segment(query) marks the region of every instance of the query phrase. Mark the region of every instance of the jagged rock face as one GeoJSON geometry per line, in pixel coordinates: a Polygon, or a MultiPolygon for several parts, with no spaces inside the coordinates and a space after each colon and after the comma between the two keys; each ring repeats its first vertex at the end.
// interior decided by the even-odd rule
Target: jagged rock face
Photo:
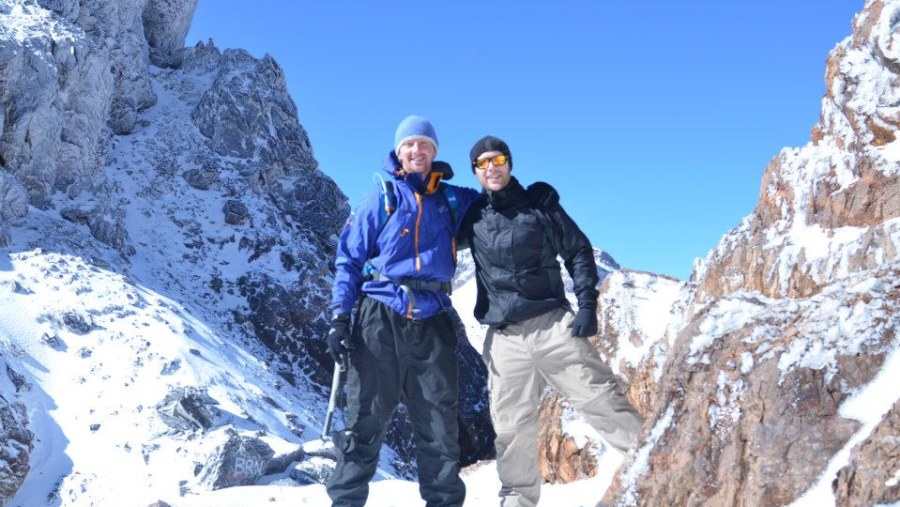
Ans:
{"type": "Polygon", "coordinates": [[[601,286],[598,307],[599,333],[592,341],[604,360],[627,381],[624,391],[632,404],[642,416],[647,417],[652,411],[653,401],[656,397],[656,389],[665,359],[679,329],[686,304],[684,300],[685,284],[671,277],[630,270],[622,270],[612,273],[601,286]]]}
{"type": "MultiPolygon", "coordinates": [[[[299,414],[291,427],[294,437],[315,423],[323,410],[330,363],[321,338],[326,331],[333,256],[337,234],[349,211],[344,194],[318,167],[279,66],[269,57],[258,60],[241,50],[219,51],[212,43],[181,47],[197,0],[67,0],[32,2],[0,0],[0,118],[0,245],[15,245],[8,257],[35,260],[64,253],[75,259],[107,259],[97,272],[116,272],[128,283],[172,301],[172,307],[187,308],[200,335],[221,337],[223,343],[239,343],[280,379],[272,384],[282,391],[261,400],[273,403],[270,412],[299,414]],[[304,401],[296,405],[272,401],[282,395],[304,401]],[[238,125],[241,133],[220,130],[222,125],[238,125]],[[102,246],[73,231],[88,231],[102,246]],[[29,214],[28,204],[41,209],[29,214]]],[[[58,325],[64,332],[80,336],[105,332],[84,315],[100,318],[95,309],[65,314],[58,325]]],[[[71,495],[98,476],[80,475],[81,463],[73,463],[71,476],[60,478],[71,495]]],[[[220,433],[225,422],[193,413],[192,431],[220,433]]],[[[163,375],[183,376],[191,367],[174,359],[159,367],[163,375]]],[[[66,354],[65,338],[51,334],[43,339],[45,346],[66,354]]],[[[179,420],[151,410],[135,415],[140,421],[179,420]]],[[[144,459],[152,469],[160,448],[148,441],[144,459]]],[[[169,405],[173,412],[192,415],[185,404],[169,405]]],[[[269,421],[260,428],[276,432],[281,423],[269,421]]],[[[209,441],[205,432],[193,441],[197,448],[209,441]]],[[[184,385],[205,388],[199,379],[184,385]]],[[[153,407],[160,399],[139,401],[153,407]]],[[[59,309],[48,306],[47,315],[55,315],[59,309]]],[[[39,293],[47,284],[30,287],[39,293]]],[[[89,349],[80,360],[90,361],[89,349]]]]}
{"type": "Polygon", "coordinates": [[[142,127],[130,135],[114,138],[110,156],[113,189],[131,188],[134,195],[117,194],[124,207],[126,231],[134,239],[136,263],[172,255],[156,246],[179,239],[178,254],[194,274],[156,269],[151,275],[168,286],[181,286],[182,296],[209,308],[238,294],[244,302],[229,308],[237,324],[250,328],[254,336],[274,353],[273,369],[294,386],[303,378],[318,386],[330,384],[329,362],[321,338],[327,330],[327,307],[330,295],[330,275],[337,233],[349,212],[345,197],[332,180],[319,171],[279,66],[269,57],[258,60],[242,50],[219,51],[211,42],[179,51],[179,69],[151,69],[151,79],[157,82],[162,104],[141,116],[142,127]],[[136,197],[170,201],[159,212],[171,218],[165,227],[138,219],[146,212],[136,197]],[[212,265],[207,290],[202,295],[184,285],[183,278],[192,277],[212,265]],[[223,276],[220,265],[232,274],[223,276]],[[203,136],[185,135],[198,130],[203,136]]]}
{"type": "Polygon", "coordinates": [[[307,286],[286,287],[278,281],[264,275],[252,275],[239,278],[237,282],[241,295],[245,297],[248,305],[248,311],[239,317],[239,323],[245,320],[251,324],[258,339],[277,355],[278,364],[273,365],[287,381],[296,385],[298,376],[305,376],[322,386],[330,385],[332,361],[321,338],[328,332],[327,308],[329,304],[327,278],[307,286]],[[298,371],[292,373],[291,365],[298,371]]]}
{"type": "Polygon", "coordinates": [[[152,64],[162,67],[177,67],[181,61],[181,53],[198,0],[148,0],[142,13],[141,18],[146,39],[149,49],[149,57],[152,64]]]}
{"type": "MultiPolygon", "coordinates": [[[[148,28],[155,52],[171,60],[175,47],[181,48],[197,0],[130,0],[104,1],[44,0],[35,3],[1,0],[0,11],[6,19],[0,29],[0,79],[5,84],[0,91],[0,170],[11,175],[27,193],[29,204],[44,209],[53,207],[53,195],[61,191],[68,200],[80,198],[93,203],[87,212],[91,230],[97,238],[127,253],[127,231],[121,225],[121,216],[108,192],[104,168],[111,135],[131,133],[137,123],[139,113],[156,103],[148,71],[148,46],[144,27],[148,28]],[[162,14],[174,12],[183,14],[163,19],[162,14]],[[47,22],[55,23],[52,33],[45,29],[47,22]]],[[[0,237],[8,225],[0,215],[0,237]]],[[[4,200],[0,205],[0,210],[13,204],[4,200]]]]}
{"type": "MultiPolygon", "coordinates": [[[[0,396],[0,502],[12,496],[18,489],[31,469],[29,459],[34,447],[34,435],[29,429],[29,420],[27,414],[27,408],[23,403],[0,396]]],[[[30,388],[23,375],[16,371],[2,359],[7,350],[0,350],[0,367],[3,377],[0,381],[0,387],[8,383],[12,385],[14,392],[30,388]]]]}
{"type": "MultiPolygon", "coordinates": [[[[0,103],[6,115],[0,140],[0,163],[5,171],[11,173],[28,192],[30,204],[43,208],[48,207],[51,192],[66,191],[77,182],[82,185],[102,167],[102,146],[110,134],[105,125],[113,92],[114,80],[108,63],[110,50],[104,37],[91,38],[86,32],[100,29],[96,18],[80,15],[80,9],[74,8],[62,19],[58,41],[40,29],[44,17],[55,17],[53,13],[33,4],[28,5],[7,1],[0,5],[4,16],[8,16],[9,24],[4,23],[0,75],[5,84],[0,93],[0,103]],[[13,30],[14,26],[25,40],[19,43],[13,30]]],[[[113,31],[122,27],[118,21],[106,20],[113,31]]]]}
{"type": "Polygon", "coordinates": [[[868,438],[855,446],[851,452],[851,463],[840,471],[836,480],[835,489],[836,505],[850,507],[862,507],[879,504],[890,504],[900,501],[900,446],[900,402],[897,402],[868,438]]]}
{"type": "MultiPolygon", "coordinates": [[[[679,336],[669,356],[659,385],[652,418],[638,449],[607,493],[616,505],[788,505],[810,488],[834,455],[859,428],[859,422],[838,415],[839,405],[877,374],[887,354],[897,347],[896,329],[900,326],[900,268],[861,275],[830,285],[814,297],[772,300],[756,294],[741,294],[720,298],[702,310],[679,336]]],[[[867,462],[882,473],[894,473],[891,464],[867,462]]]]}
{"type": "MultiPolygon", "coordinates": [[[[243,50],[227,50],[220,54],[212,45],[199,44],[183,51],[183,70],[188,74],[214,74],[212,84],[201,95],[190,117],[208,141],[213,155],[198,167],[184,172],[185,181],[195,188],[220,191],[239,197],[261,192],[271,204],[266,222],[280,225],[272,231],[259,230],[248,218],[250,207],[245,198],[229,199],[223,209],[225,222],[249,231],[240,241],[251,252],[250,260],[277,255],[279,263],[286,272],[299,272],[299,283],[287,283],[265,273],[251,273],[236,279],[236,288],[250,307],[238,319],[250,323],[259,339],[277,354],[282,365],[294,365],[301,374],[322,385],[329,385],[328,366],[330,362],[320,339],[327,330],[327,320],[321,316],[328,306],[330,291],[330,269],[337,233],[349,211],[345,197],[333,181],[318,170],[306,132],[297,120],[296,106],[288,93],[282,70],[270,56],[257,60],[243,50]],[[228,168],[214,156],[239,159],[238,164],[228,168]],[[294,235],[295,245],[287,244],[281,231],[294,235]],[[234,171],[241,177],[225,176],[234,171]]],[[[295,375],[285,371],[284,377],[293,384],[295,375]]]]}
{"type": "Polygon", "coordinates": [[[562,421],[567,418],[566,412],[573,410],[558,393],[552,392],[542,400],[538,418],[539,429],[538,436],[538,466],[543,479],[551,483],[566,483],[596,475],[598,468],[598,462],[593,450],[600,444],[590,441],[582,445],[564,431],[562,421]]]}
{"type": "Polygon", "coordinates": [[[645,347],[636,360],[610,363],[628,378],[630,398],[648,418],[635,452],[629,456],[604,498],[612,505],[787,505],[812,491],[827,487],[827,466],[843,467],[831,487],[838,505],[867,505],[898,500],[895,439],[884,436],[896,431],[896,406],[871,433],[847,407],[859,392],[882,380],[898,347],[900,320],[900,146],[896,137],[900,99],[900,2],[869,1],[853,23],[853,35],[837,46],[828,59],[822,117],[806,147],[784,150],[766,167],[757,208],[722,239],[706,260],[697,264],[691,280],[673,300],[676,315],[663,333],[642,335],[633,331],[647,326],[652,318],[625,320],[620,315],[638,315],[649,304],[635,298],[623,312],[601,300],[601,351],[612,357],[623,343],[642,342],[645,347]],[[845,465],[839,460],[859,438],[845,465]]]}
{"type": "Polygon", "coordinates": [[[223,53],[219,63],[219,71],[213,83],[193,112],[192,117],[203,135],[211,140],[213,150],[219,155],[237,157],[257,161],[259,176],[260,180],[276,179],[292,169],[311,170],[317,168],[306,133],[296,120],[296,106],[287,91],[283,72],[276,62],[268,55],[258,60],[245,51],[229,49],[223,53]],[[260,137],[249,136],[250,132],[260,133],[260,137]]]}
{"type": "Polygon", "coordinates": [[[28,208],[27,194],[24,188],[10,175],[6,173],[0,172],[0,248],[8,246],[10,239],[8,235],[8,225],[23,217],[27,214],[28,208]]]}
{"type": "Polygon", "coordinates": [[[693,276],[699,283],[698,299],[705,300],[740,290],[754,290],[773,297],[804,297],[814,294],[832,279],[875,268],[900,258],[897,245],[900,211],[900,153],[895,134],[900,122],[900,6],[895,2],[870,1],[854,22],[853,35],[837,46],[828,57],[825,94],[820,123],[814,127],[812,142],[802,148],[783,150],[765,169],[757,210],[726,236],[693,276]]]}

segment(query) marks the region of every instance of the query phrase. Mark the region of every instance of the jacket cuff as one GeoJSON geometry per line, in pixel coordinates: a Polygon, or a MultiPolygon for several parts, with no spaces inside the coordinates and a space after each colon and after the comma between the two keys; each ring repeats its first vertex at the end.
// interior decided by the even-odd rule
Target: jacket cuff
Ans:
{"type": "Polygon", "coordinates": [[[345,315],[349,316],[352,312],[352,303],[348,303],[343,301],[333,302],[331,309],[332,309],[332,319],[340,315],[345,315]]]}

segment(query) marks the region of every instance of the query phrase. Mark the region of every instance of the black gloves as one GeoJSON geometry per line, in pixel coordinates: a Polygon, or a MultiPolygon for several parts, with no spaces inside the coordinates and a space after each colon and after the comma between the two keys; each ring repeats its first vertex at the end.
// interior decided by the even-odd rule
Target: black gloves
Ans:
{"type": "Polygon", "coordinates": [[[572,328],[572,336],[575,337],[586,338],[597,334],[598,330],[598,325],[597,321],[596,310],[592,309],[579,309],[576,314],[572,328]]]}
{"type": "Polygon", "coordinates": [[[349,351],[351,334],[350,323],[350,315],[339,314],[334,316],[331,323],[331,327],[326,338],[328,351],[335,363],[343,364],[343,359],[349,351]]]}

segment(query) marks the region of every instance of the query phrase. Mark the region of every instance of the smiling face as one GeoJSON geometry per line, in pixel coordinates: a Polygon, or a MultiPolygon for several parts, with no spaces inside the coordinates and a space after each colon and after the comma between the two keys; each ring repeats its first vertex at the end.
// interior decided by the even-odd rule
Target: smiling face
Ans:
{"type": "Polygon", "coordinates": [[[431,142],[424,138],[413,138],[401,143],[397,151],[397,156],[404,170],[409,173],[415,173],[424,176],[430,172],[432,166],[432,162],[436,155],[436,148],[431,142]]]}
{"type": "Polygon", "coordinates": [[[485,190],[493,192],[503,189],[509,183],[511,178],[509,160],[503,160],[503,164],[495,165],[497,157],[504,154],[498,151],[491,151],[482,153],[475,162],[483,162],[480,164],[476,164],[475,174],[479,182],[485,190]]]}

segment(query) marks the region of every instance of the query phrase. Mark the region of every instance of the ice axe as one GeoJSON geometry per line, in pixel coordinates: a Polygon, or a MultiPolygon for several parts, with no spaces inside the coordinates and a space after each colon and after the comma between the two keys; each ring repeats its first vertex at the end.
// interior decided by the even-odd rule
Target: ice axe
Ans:
{"type": "Polygon", "coordinates": [[[307,442],[303,446],[305,453],[310,456],[317,456],[326,458],[337,461],[338,453],[335,447],[331,433],[337,401],[341,391],[341,379],[342,375],[347,369],[347,354],[341,354],[340,361],[335,362],[330,394],[325,419],[320,437],[315,440],[307,442]]]}
{"type": "Polygon", "coordinates": [[[321,435],[321,440],[331,439],[330,433],[337,401],[340,390],[340,386],[342,373],[346,371],[346,354],[341,354],[341,361],[335,363],[330,395],[324,423],[321,435]]]}

